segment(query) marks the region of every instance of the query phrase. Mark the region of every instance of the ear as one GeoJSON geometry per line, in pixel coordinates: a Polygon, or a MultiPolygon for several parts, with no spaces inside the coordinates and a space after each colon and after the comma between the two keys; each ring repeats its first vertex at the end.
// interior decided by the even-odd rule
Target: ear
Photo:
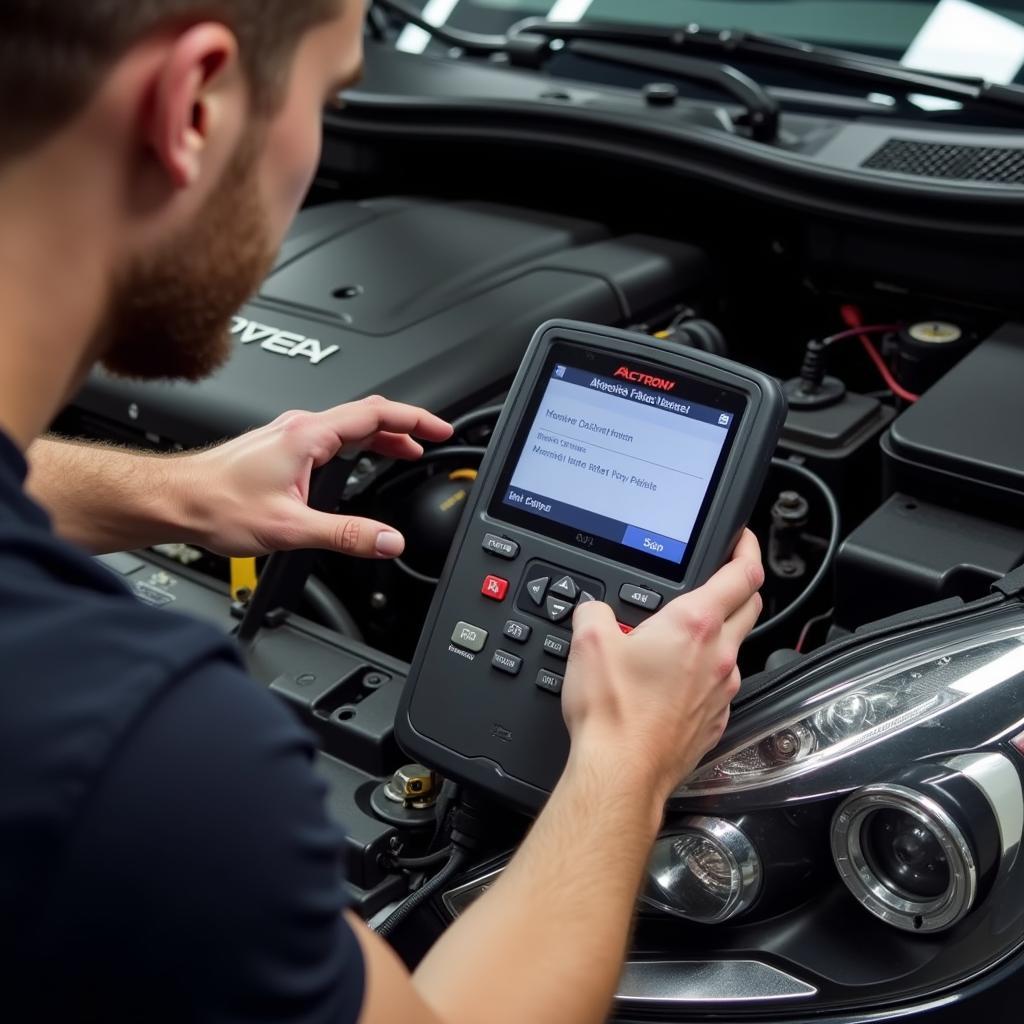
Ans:
{"type": "Polygon", "coordinates": [[[161,63],[147,114],[145,134],[153,151],[175,188],[185,188],[199,180],[205,162],[215,161],[233,148],[234,133],[239,131],[246,115],[248,93],[238,66],[238,44],[234,35],[224,24],[209,22],[194,25],[175,36],[161,63]]]}

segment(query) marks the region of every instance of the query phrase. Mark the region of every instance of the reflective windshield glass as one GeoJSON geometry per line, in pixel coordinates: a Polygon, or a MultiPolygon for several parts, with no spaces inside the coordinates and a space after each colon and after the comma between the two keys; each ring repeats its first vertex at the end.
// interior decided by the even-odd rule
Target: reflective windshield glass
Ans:
{"type": "MultiPolygon", "coordinates": [[[[540,16],[563,21],[616,22],[673,27],[695,23],[710,29],[736,29],[788,37],[902,61],[910,67],[981,77],[998,83],[1024,82],[1024,0],[1008,3],[975,3],[963,0],[755,0],[552,0],[420,0],[417,4],[431,22],[485,32],[501,32],[522,18],[540,16]]],[[[425,34],[409,29],[399,48],[421,52],[427,45],[425,34]]]]}

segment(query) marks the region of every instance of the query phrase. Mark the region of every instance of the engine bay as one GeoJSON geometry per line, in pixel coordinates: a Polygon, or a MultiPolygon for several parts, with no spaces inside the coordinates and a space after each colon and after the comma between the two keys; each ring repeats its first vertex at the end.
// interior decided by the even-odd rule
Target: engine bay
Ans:
{"type": "MultiPolygon", "coordinates": [[[[766,175],[762,189],[731,174],[695,153],[667,157],[567,143],[550,130],[551,108],[585,99],[536,98],[530,74],[515,79],[542,111],[488,122],[457,118],[444,103],[408,131],[412,68],[391,54],[374,63],[348,110],[327,115],[328,138],[319,179],[262,290],[233,320],[234,355],[216,376],[197,386],[126,382],[96,372],[54,427],[65,434],[176,452],[238,434],[293,408],[323,408],[377,393],[428,407],[454,422],[455,436],[410,466],[365,453],[348,467],[330,505],[397,525],[409,543],[395,562],[357,562],[318,552],[292,594],[245,639],[249,668],[317,734],[332,813],[346,824],[348,874],[360,912],[371,920],[444,864],[452,815],[474,836],[473,856],[397,945],[411,963],[499,872],[530,822],[519,810],[497,804],[460,805],[452,784],[404,756],[393,731],[407,669],[513,376],[537,325],[555,315],[641,332],[669,348],[722,355],[779,379],[790,403],[780,441],[750,522],[765,555],[764,616],[740,654],[744,683],[727,736],[673,800],[654,856],[617,1007],[632,1020],[661,1012],[651,992],[705,993],[666,1004],[687,1015],[721,1002],[724,1015],[743,1008],[712,997],[700,965],[737,963],[725,988],[824,1008],[920,998],[994,963],[1018,946],[1024,875],[1016,861],[1017,810],[995,828],[961,791],[966,777],[986,794],[1007,764],[1024,771],[1023,726],[1003,683],[1016,677],[1023,626],[1016,569],[1024,562],[1024,405],[1024,315],[1013,253],[1020,227],[991,216],[990,195],[900,180],[904,195],[877,203],[837,180],[806,185],[801,199],[766,175]],[[956,825],[938,838],[970,833],[972,883],[933,911],[891,907],[864,883],[885,857],[835,845],[885,814],[923,813],[906,792],[925,792],[956,825]],[[709,884],[680,903],[673,874],[686,856],[703,865],[709,884]],[[939,766],[926,778],[905,774],[918,765],[939,766]]],[[[231,589],[229,561],[184,544],[106,558],[145,602],[197,613],[229,633],[248,613],[231,589]]],[[[958,878],[953,839],[935,857],[958,878]]],[[[923,881],[922,906],[942,901],[923,881]]],[[[611,88],[598,98],[612,107],[622,98],[611,88]]],[[[425,90],[439,70],[426,62],[425,90]]]]}
{"type": "MultiPolygon", "coordinates": [[[[311,205],[302,213],[261,293],[233,319],[234,355],[216,376],[195,386],[118,380],[98,370],[57,428],[65,432],[175,451],[236,435],[293,408],[321,408],[377,393],[437,410],[456,424],[454,439],[411,468],[369,455],[358,461],[347,483],[344,504],[357,513],[395,522],[409,540],[405,555],[391,565],[351,565],[325,555],[314,576],[345,608],[358,635],[391,656],[408,659],[509,383],[535,326],[555,313],[645,332],[664,343],[728,356],[785,380],[790,407],[777,454],[753,521],[768,557],[767,612],[757,655],[762,660],[775,647],[796,647],[804,624],[823,637],[932,600],[976,597],[1024,558],[1024,532],[1016,526],[1024,488],[1024,466],[1006,422],[1018,406],[1013,382],[1022,370],[1021,326],[999,321],[990,309],[919,297],[873,296],[866,323],[855,291],[826,296],[801,280],[802,295],[754,330],[755,309],[734,302],[716,266],[721,257],[692,243],[495,204],[386,199],[311,205]],[[816,331],[805,328],[810,306],[822,309],[816,331]],[[809,623],[834,605],[834,616],[809,623]]],[[[226,581],[226,566],[194,551],[203,568],[226,581]]]]}

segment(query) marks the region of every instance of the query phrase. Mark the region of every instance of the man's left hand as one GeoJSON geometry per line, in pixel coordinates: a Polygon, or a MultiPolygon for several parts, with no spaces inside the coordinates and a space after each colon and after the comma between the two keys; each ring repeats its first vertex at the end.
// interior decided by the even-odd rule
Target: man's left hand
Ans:
{"type": "Polygon", "coordinates": [[[404,537],[389,525],[363,518],[319,512],[307,507],[311,472],[338,455],[367,450],[391,458],[416,460],[424,450],[415,438],[431,442],[447,441],[453,430],[448,423],[423,409],[375,396],[318,413],[289,411],[266,426],[205,451],[181,457],[183,518],[193,541],[216,553],[234,556],[260,555],[277,550],[319,548],[367,558],[396,557],[404,548],[404,537]]]}

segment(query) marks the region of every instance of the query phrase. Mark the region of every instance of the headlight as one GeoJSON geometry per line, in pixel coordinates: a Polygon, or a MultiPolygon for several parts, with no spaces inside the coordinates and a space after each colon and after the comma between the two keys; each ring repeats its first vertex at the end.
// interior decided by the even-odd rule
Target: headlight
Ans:
{"type": "Polygon", "coordinates": [[[700,816],[682,819],[677,832],[659,838],[655,844],[649,864],[646,884],[642,897],[644,902],[672,914],[703,923],[719,923],[741,914],[753,904],[760,890],[762,873],[760,860],[754,846],[742,831],[731,823],[722,819],[700,816]]]}
{"type": "Polygon", "coordinates": [[[1001,860],[1016,852],[1024,825],[1024,796],[1016,767],[1000,753],[967,755],[939,765],[925,764],[910,767],[892,781],[860,788],[839,806],[833,821],[831,840],[834,861],[845,884],[866,909],[891,925],[910,931],[933,932],[951,928],[971,910],[981,889],[988,885],[1001,860]]]}
{"type": "Polygon", "coordinates": [[[846,676],[836,672],[786,717],[776,721],[693,774],[676,794],[681,798],[748,791],[798,779],[813,772],[816,783],[825,778],[841,792],[846,772],[843,762],[881,744],[879,761],[894,759],[896,766],[934,753],[927,726],[964,722],[964,736],[944,737],[946,748],[971,749],[992,739],[996,733],[980,734],[978,727],[988,725],[984,716],[972,715],[969,706],[983,698],[988,701],[1002,685],[1024,672],[1024,632],[1018,616],[1013,625],[895,658],[891,663],[846,676]]]}
{"type": "MultiPolygon", "coordinates": [[[[954,1001],[957,988],[1011,963],[1024,945],[1024,857],[1020,856],[1024,816],[1024,606],[994,599],[914,625],[888,623],[757,680],[738,701],[723,743],[673,795],[640,897],[650,911],[639,916],[635,942],[648,960],[661,963],[670,948],[684,961],[711,960],[716,977],[749,951],[763,950],[815,992],[807,995],[799,1017],[887,1016],[888,1008],[921,1004],[927,998],[954,1001]]],[[[743,1006],[747,1014],[772,1008],[763,993],[743,1006]]],[[[709,1002],[706,1013],[738,1014],[709,1002]]]]}

